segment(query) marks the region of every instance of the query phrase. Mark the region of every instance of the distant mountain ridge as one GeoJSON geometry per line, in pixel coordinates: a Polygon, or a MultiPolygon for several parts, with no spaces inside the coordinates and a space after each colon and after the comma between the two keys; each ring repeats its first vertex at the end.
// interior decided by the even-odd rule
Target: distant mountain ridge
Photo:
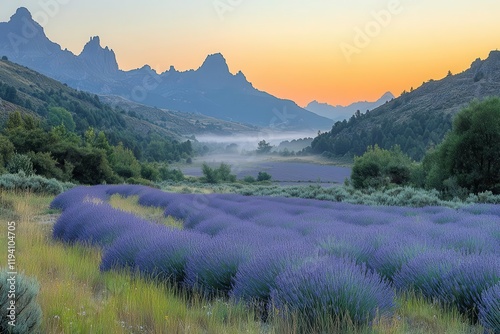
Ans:
{"type": "Polygon", "coordinates": [[[103,95],[117,95],[133,101],[155,107],[200,114],[224,120],[283,130],[296,130],[300,129],[319,130],[329,129],[333,123],[330,119],[324,118],[302,108],[292,101],[277,98],[265,92],[255,89],[241,71],[234,75],[230,73],[225,58],[220,54],[209,55],[203,64],[196,70],[180,72],[173,67],[163,73],[159,74],[146,65],[139,69],[128,71],[119,70],[114,50],[101,46],[99,37],[92,37],[79,55],[75,55],[47,38],[42,27],[34,21],[29,11],[25,8],[19,8],[8,22],[0,23],[0,56],[5,55],[12,61],[28,67],[75,88],[103,95]]]}
{"type": "Polygon", "coordinates": [[[383,148],[389,149],[394,145],[399,145],[405,153],[417,160],[422,158],[427,150],[441,143],[446,133],[451,129],[452,117],[475,99],[480,100],[489,97],[500,96],[500,51],[491,51],[487,59],[483,60],[478,58],[472,64],[470,68],[456,75],[449,75],[440,80],[430,80],[418,88],[399,97],[367,113],[335,125],[331,131],[323,133],[315,138],[311,146],[312,152],[330,154],[335,156],[352,155],[360,155],[365,151],[367,146],[376,144],[383,148]]]}
{"type": "Polygon", "coordinates": [[[363,113],[368,110],[372,110],[390,101],[396,97],[390,92],[386,92],[383,96],[376,101],[372,102],[365,101],[353,103],[347,106],[340,106],[342,105],[333,106],[326,103],[320,103],[317,101],[313,101],[304,108],[321,116],[326,117],[334,121],[342,121],[351,117],[355,114],[358,110],[363,113]]]}
{"type": "Polygon", "coordinates": [[[205,116],[164,110],[134,103],[119,97],[113,96],[98,97],[82,91],[77,91],[53,79],[47,77],[30,69],[9,61],[0,61],[0,86],[5,85],[15,88],[16,92],[9,100],[0,98],[0,125],[4,123],[10,113],[17,110],[43,118],[47,117],[48,108],[52,106],[60,106],[66,108],[72,115],[76,123],[78,132],[86,131],[89,126],[105,131],[111,138],[118,138],[117,133],[121,132],[140,138],[146,138],[155,135],[182,142],[194,135],[204,135],[211,134],[228,136],[237,133],[258,133],[258,128],[240,124],[222,121],[205,116]]]}

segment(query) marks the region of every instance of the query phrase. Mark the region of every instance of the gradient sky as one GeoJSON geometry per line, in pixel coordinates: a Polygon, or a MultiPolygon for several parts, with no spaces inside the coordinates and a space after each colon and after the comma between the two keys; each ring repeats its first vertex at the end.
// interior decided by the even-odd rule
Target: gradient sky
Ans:
{"type": "Polygon", "coordinates": [[[500,49],[500,0],[291,0],[128,0],[114,1],[92,0],[1,0],[0,21],[7,21],[19,6],[27,7],[37,20],[44,19],[45,32],[50,39],[76,54],[80,53],[90,36],[99,35],[103,46],[108,46],[115,51],[120,68],[126,70],[142,67],[146,63],[161,73],[173,65],[179,70],[197,69],[208,54],[220,52],[224,55],[232,73],[242,70],[255,87],[282,98],[292,99],[302,106],[313,100],[343,105],[360,100],[375,100],[388,90],[397,95],[430,79],[441,79],[450,70],[454,73],[466,70],[476,58],[486,58],[491,50],[500,49]],[[368,29],[371,37],[360,39],[358,31],[368,29]],[[375,19],[373,12],[385,13],[380,22],[375,19]],[[342,48],[357,52],[347,58],[342,48]]]}

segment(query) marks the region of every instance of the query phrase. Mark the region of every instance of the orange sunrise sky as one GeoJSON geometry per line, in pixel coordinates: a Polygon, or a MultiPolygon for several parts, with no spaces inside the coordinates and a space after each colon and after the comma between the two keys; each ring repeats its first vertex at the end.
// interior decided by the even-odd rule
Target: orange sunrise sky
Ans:
{"type": "Polygon", "coordinates": [[[463,1],[397,0],[382,1],[376,0],[275,0],[149,0],[143,1],[3,0],[0,12],[0,21],[7,21],[20,5],[28,8],[36,20],[41,23],[50,39],[78,55],[91,36],[100,35],[102,47],[108,46],[115,51],[120,68],[127,71],[147,64],[161,73],[173,65],[179,70],[197,69],[209,53],[222,52],[232,73],[241,70],[255,87],[281,98],[291,99],[303,107],[313,100],[343,105],[362,100],[375,100],[388,90],[397,96],[404,90],[416,88],[429,79],[441,79],[450,70],[454,73],[465,71],[476,58],[487,58],[489,51],[500,48],[500,2],[492,0],[463,1]]]}

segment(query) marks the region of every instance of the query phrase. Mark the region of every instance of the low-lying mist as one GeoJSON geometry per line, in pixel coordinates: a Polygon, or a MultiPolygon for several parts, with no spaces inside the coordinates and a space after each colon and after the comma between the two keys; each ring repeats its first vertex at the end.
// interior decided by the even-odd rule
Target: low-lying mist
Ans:
{"type": "Polygon", "coordinates": [[[202,143],[229,145],[234,144],[238,145],[238,149],[241,151],[249,151],[257,149],[259,141],[264,140],[274,146],[278,146],[282,141],[290,141],[305,138],[313,138],[317,136],[317,132],[310,131],[306,132],[270,132],[262,131],[255,134],[238,134],[231,136],[224,136],[208,134],[206,135],[200,135],[196,136],[197,140],[202,143]]]}

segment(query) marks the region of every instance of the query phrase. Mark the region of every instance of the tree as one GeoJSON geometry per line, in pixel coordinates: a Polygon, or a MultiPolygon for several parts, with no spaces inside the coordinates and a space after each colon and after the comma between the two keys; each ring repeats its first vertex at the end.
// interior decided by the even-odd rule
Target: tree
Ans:
{"type": "Polygon", "coordinates": [[[31,160],[29,156],[21,154],[14,154],[7,164],[7,171],[12,174],[17,174],[15,173],[23,172],[25,175],[30,176],[35,174],[32,161],[31,160]]]}
{"type": "Polygon", "coordinates": [[[204,177],[204,181],[208,183],[212,183],[213,184],[223,182],[236,182],[236,176],[231,173],[231,166],[222,162],[218,168],[212,168],[205,163],[202,166],[202,170],[204,177]]]}
{"type": "Polygon", "coordinates": [[[6,137],[2,135],[0,135],[0,171],[2,170],[5,164],[5,163],[9,161],[13,155],[15,151],[15,148],[11,141],[6,137]]]}
{"type": "Polygon", "coordinates": [[[410,183],[413,164],[412,160],[402,152],[399,146],[395,146],[390,150],[381,149],[376,145],[374,146],[369,146],[366,152],[361,157],[355,157],[351,178],[355,188],[379,188],[387,186],[391,184],[402,185],[410,183]]]}
{"type": "Polygon", "coordinates": [[[124,147],[121,142],[118,146],[114,147],[113,151],[110,158],[110,162],[113,169],[117,174],[125,178],[137,177],[141,177],[141,166],[139,162],[134,155],[132,151],[124,147]]]}
{"type": "Polygon", "coordinates": [[[70,180],[65,178],[64,171],[58,167],[58,163],[53,158],[50,153],[46,152],[40,152],[36,153],[30,152],[26,155],[32,160],[34,170],[36,170],[37,175],[43,176],[47,178],[55,178],[61,180],[69,181],[70,180]]]}
{"type": "Polygon", "coordinates": [[[440,146],[433,152],[428,154],[424,161],[424,168],[427,179],[427,185],[445,190],[447,184],[455,183],[459,186],[475,193],[490,191],[500,195],[500,98],[489,98],[482,102],[474,101],[457,115],[453,123],[452,132],[448,134],[440,146]]]}
{"type": "Polygon", "coordinates": [[[19,111],[15,111],[15,112],[9,114],[8,119],[6,125],[6,129],[9,130],[15,129],[23,126],[24,124],[21,114],[19,111]]]}
{"type": "Polygon", "coordinates": [[[273,147],[272,145],[264,140],[263,140],[258,143],[258,147],[256,152],[259,154],[266,154],[270,152],[273,147]]]}
{"type": "Polygon", "coordinates": [[[202,166],[202,174],[203,172],[205,182],[213,184],[218,183],[218,179],[217,176],[216,171],[205,163],[202,166]]]}
{"type": "Polygon", "coordinates": [[[257,181],[261,182],[264,181],[270,181],[272,178],[272,176],[266,172],[262,172],[262,171],[258,173],[257,181]]]}
{"type": "Polygon", "coordinates": [[[48,119],[48,123],[51,127],[55,127],[60,125],[64,125],[67,130],[71,132],[75,131],[76,125],[70,112],[65,109],[61,107],[50,107],[49,110],[48,119]]]}

